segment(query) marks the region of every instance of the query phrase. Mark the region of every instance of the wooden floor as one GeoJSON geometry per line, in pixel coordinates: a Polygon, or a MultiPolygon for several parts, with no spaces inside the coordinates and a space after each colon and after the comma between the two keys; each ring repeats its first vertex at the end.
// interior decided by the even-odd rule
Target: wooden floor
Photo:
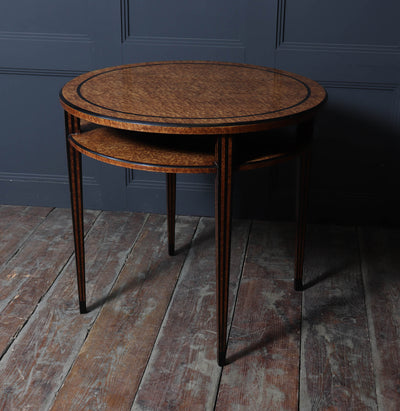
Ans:
{"type": "Polygon", "coordinates": [[[302,293],[293,291],[294,223],[235,221],[233,230],[230,316],[234,315],[230,330],[228,356],[229,364],[222,369],[216,364],[214,221],[209,218],[181,217],[177,219],[177,256],[167,256],[165,215],[89,211],[85,213],[88,314],[80,315],[78,311],[70,212],[64,209],[0,206],[0,410],[285,410],[400,410],[400,229],[369,227],[310,225],[307,237],[305,275],[307,289],[302,293]]]}

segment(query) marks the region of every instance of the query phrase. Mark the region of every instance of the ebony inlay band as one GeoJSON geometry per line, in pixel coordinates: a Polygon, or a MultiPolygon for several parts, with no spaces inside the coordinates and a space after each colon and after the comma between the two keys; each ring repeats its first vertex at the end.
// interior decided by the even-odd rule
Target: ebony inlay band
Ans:
{"type": "Polygon", "coordinates": [[[108,68],[84,74],[69,82],[60,93],[61,104],[67,111],[91,122],[94,116],[99,124],[119,128],[157,133],[192,134],[228,134],[255,131],[274,127],[274,121],[284,118],[288,121],[315,110],[325,99],[325,90],[317,83],[302,76],[270,68],[242,64],[193,61],[177,61],[136,64],[108,68]]]}
{"type": "Polygon", "coordinates": [[[226,364],[228,307],[232,206],[232,183],[234,171],[264,167],[299,156],[300,160],[295,276],[295,289],[302,289],[302,279],[310,162],[313,118],[326,99],[326,91],[317,83],[299,75],[264,67],[243,64],[194,61],[178,61],[136,64],[107,68],[84,74],[68,82],[60,92],[60,101],[66,113],[66,132],[78,284],[78,292],[81,312],[86,312],[81,154],[112,165],[134,169],[167,173],[167,211],[169,254],[174,255],[175,249],[176,173],[215,173],[217,331],[217,358],[220,365],[226,364]],[[293,124],[297,125],[297,139],[287,140],[274,134],[272,130],[293,124]],[[82,126],[80,119],[93,124],[88,128],[82,126]]]}

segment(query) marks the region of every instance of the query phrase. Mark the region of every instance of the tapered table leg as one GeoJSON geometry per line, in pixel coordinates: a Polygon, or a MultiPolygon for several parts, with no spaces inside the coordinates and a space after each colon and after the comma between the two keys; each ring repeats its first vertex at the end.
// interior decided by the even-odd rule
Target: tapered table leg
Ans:
{"type": "MultiPolygon", "coordinates": [[[[306,230],[308,203],[311,156],[311,149],[309,143],[308,146],[301,154],[299,158],[298,178],[297,187],[297,222],[296,243],[295,266],[295,275],[294,286],[295,290],[299,291],[303,290],[303,276],[304,254],[304,250],[306,230]]],[[[298,138],[306,142],[311,142],[313,130],[313,125],[311,121],[298,126],[298,138]]]]}
{"type": "Polygon", "coordinates": [[[172,173],[166,173],[167,185],[167,216],[168,238],[168,252],[170,256],[174,255],[175,251],[175,226],[176,204],[176,174],[172,173]]]}
{"type": "Polygon", "coordinates": [[[229,286],[230,261],[231,229],[232,175],[232,136],[222,136],[217,139],[216,149],[217,171],[215,186],[216,190],[215,199],[216,237],[216,266],[217,312],[217,332],[218,344],[217,355],[218,363],[221,367],[225,364],[227,345],[228,296],[229,286]]]}
{"type": "Polygon", "coordinates": [[[85,277],[85,262],[84,239],[83,205],[82,196],[82,171],[81,154],[70,144],[68,136],[72,133],[79,132],[79,123],[77,119],[66,113],[66,127],[67,149],[71,202],[71,208],[72,214],[76,265],[80,313],[87,313],[86,302],[85,277]]]}

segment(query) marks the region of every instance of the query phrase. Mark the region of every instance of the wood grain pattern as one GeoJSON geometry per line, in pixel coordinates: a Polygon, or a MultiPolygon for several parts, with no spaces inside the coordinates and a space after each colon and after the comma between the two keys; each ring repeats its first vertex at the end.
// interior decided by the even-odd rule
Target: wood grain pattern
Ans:
{"type": "MultiPolygon", "coordinates": [[[[74,297],[76,293],[75,267],[71,258],[68,265],[36,309],[28,324],[19,334],[12,347],[4,356],[0,364],[0,384],[3,394],[0,399],[0,409],[20,410],[29,407],[36,410],[48,408],[53,400],[84,341],[90,328],[99,313],[95,306],[88,315],[79,315],[74,297]]],[[[144,221],[146,215],[123,213],[102,213],[90,231],[87,239],[88,293],[92,300],[99,300],[107,296],[144,221]]],[[[65,257],[61,262],[65,265],[65,257]]],[[[52,263],[56,260],[49,259],[52,263]]]]}
{"type": "Polygon", "coordinates": [[[325,91],[318,83],[298,75],[264,67],[240,64],[194,61],[147,63],[114,67],[99,70],[84,74],[68,82],[60,92],[60,98],[63,108],[71,114],[91,122],[107,126],[131,130],[169,134],[215,134],[248,132],[271,128],[271,123],[284,119],[290,122],[313,112],[323,103],[326,97],[325,91]]]}
{"type": "MultiPolygon", "coordinates": [[[[72,240],[72,228],[70,210],[57,209],[48,215],[47,219],[40,225],[32,235],[29,242],[5,265],[0,274],[0,355],[4,353],[13,338],[30,316],[38,302],[57,277],[63,268],[66,260],[71,256],[73,251],[72,240]]],[[[85,214],[86,220],[86,229],[90,228],[98,212],[89,211],[85,214]]],[[[36,219],[34,215],[33,222],[36,219]]]]}
{"type": "Polygon", "coordinates": [[[377,397],[379,409],[393,411],[399,409],[400,399],[400,277],[400,256],[399,252],[400,246],[400,232],[396,229],[373,227],[361,227],[359,231],[361,248],[363,274],[366,288],[366,299],[368,308],[371,344],[377,385],[377,397]]]}
{"type": "MultiPolygon", "coordinates": [[[[76,150],[94,159],[118,166],[134,169],[172,173],[216,173],[215,155],[214,157],[216,137],[210,136],[198,136],[188,140],[184,136],[174,135],[161,136],[156,134],[146,134],[123,130],[101,127],[92,127],[89,131],[71,135],[69,140],[76,150]]],[[[235,158],[234,168],[241,170],[250,170],[269,166],[292,159],[307,148],[311,141],[302,139],[297,140],[295,136],[285,130],[281,131],[275,130],[274,131],[262,132],[235,139],[235,158]]]]}
{"type": "Polygon", "coordinates": [[[305,267],[305,288],[303,306],[302,344],[301,353],[301,384],[300,409],[376,409],[376,392],[369,339],[367,315],[363,292],[363,283],[360,270],[358,239],[354,228],[322,226],[315,227],[309,226],[310,235],[305,267]]]}
{"type": "MultiPolygon", "coordinates": [[[[326,92],[318,83],[301,76],[279,70],[242,64],[190,61],[135,64],[108,68],[84,74],[68,82],[60,92],[60,100],[65,112],[71,191],[80,304],[80,312],[86,312],[84,273],[84,245],[80,220],[82,215],[80,153],[107,163],[129,168],[169,173],[216,172],[215,214],[216,218],[216,240],[218,365],[224,365],[226,351],[228,290],[230,261],[231,203],[232,175],[234,168],[257,168],[297,154],[307,138],[296,141],[294,151],[253,152],[253,156],[249,157],[250,149],[243,158],[241,147],[237,145],[234,150],[234,135],[276,128],[291,124],[302,124],[311,119],[326,100],[326,92]],[[108,126],[80,133],[77,118],[99,125],[108,126]],[[145,135],[137,134],[144,131],[152,133],[145,135]],[[213,140],[209,135],[219,135],[213,140]]],[[[303,247],[298,247],[296,273],[297,285],[301,280],[303,247]]],[[[300,213],[300,226],[305,228],[304,213],[300,213]]],[[[300,233],[298,244],[302,244],[304,239],[304,228],[300,233]]],[[[240,136],[243,145],[249,144],[245,137],[240,136]]]]}
{"type": "Polygon", "coordinates": [[[210,137],[199,138],[188,141],[179,136],[159,136],[152,134],[145,134],[109,128],[100,127],[81,134],[71,135],[70,140],[71,144],[79,151],[88,156],[104,162],[129,168],[151,171],[160,171],[172,173],[179,172],[202,173],[215,173],[214,150],[215,138],[210,137]]]}
{"type": "Polygon", "coordinates": [[[51,211],[51,208],[43,208],[19,206],[14,206],[0,205],[0,270],[18,250],[29,237],[35,229],[45,218],[51,211]]]}
{"type": "Polygon", "coordinates": [[[167,256],[167,233],[165,216],[153,215],[147,221],[111,293],[112,298],[108,298],[104,305],[95,325],[92,330],[53,405],[52,410],[68,410],[87,409],[100,410],[129,409],[132,403],[152,349],[186,255],[197,224],[197,218],[178,217],[176,226],[178,253],[174,258],[167,256]]]}
{"type": "Polygon", "coordinates": [[[228,365],[224,368],[220,384],[216,410],[297,410],[298,404],[300,330],[301,322],[301,294],[294,291],[292,282],[295,224],[254,222],[250,234],[248,248],[229,341],[227,359],[228,365]]]}
{"type": "MultiPolygon", "coordinates": [[[[134,410],[179,409],[212,409],[215,401],[221,370],[215,361],[216,349],[216,337],[215,326],[216,318],[215,295],[214,220],[202,218],[191,248],[183,269],[160,333],[155,345],[132,408],[134,410]]],[[[240,269],[246,245],[242,238],[247,236],[249,227],[248,222],[236,221],[233,226],[232,237],[232,265],[230,289],[230,317],[231,319],[234,298],[239,282],[240,269]]]]}
{"type": "Polygon", "coordinates": [[[2,314],[0,325],[4,331],[10,325],[8,347],[0,356],[0,410],[113,409],[130,410],[132,401],[134,410],[175,409],[205,410],[254,409],[292,409],[300,385],[300,402],[297,409],[382,410],[398,410],[399,356],[399,261],[400,229],[372,227],[348,227],[310,226],[306,252],[304,309],[300,311],[298,296],[291,288],[295,223],[254,223],[249,237],[248,222],[241,222],[240,238],[236,237],[238,226],[234,223],[233,240],[234,269],[232,275],[230,310],[236,305],[228,349],[229,364],[221,370],[215,363],[214,225],[212,219],[202,219],[190,249],[186,236],[196,223],[196,217],[177,218],[177,257],[167,257],[166,216],[148,216],[140,214],[87,212],[88,223],[97,217],[87,237],[88,255],[88,290],[91,312],[80,316],[76,304],[76,284],[72,254],[52,249],[72,246],[68,215],[67,210],[53,210],[40,224],[33,228],[47,211],[32,208],[33,223],[20,216],[21,207],[8,206],[7,215],[24,220],[23,232],[33,230],[9,261],[25,267],[23,272],[41,273],[48,279],[54,275],[48,267],[54,267],[60,274],[44,287],[39,286],[41,295],[37,298],[35,287],[37,283],[22,275],[8,279],[21,295],[6,317],[2,314]],[[171,300],[165,303],[176,279],[174,272],[180,258],[185,261],[171,300]],[[303,321],[301,351],[298,346],[300,313],[303,321]],[[165,317],[157,339],[155,333],[164,310],[165,317]],[[248,237],[247,258],[242,254],[248,237]],[[241,280],[236,276],[245,263],[241,280]],[[14,321],[23,321],[13,328],[14,321]]]}

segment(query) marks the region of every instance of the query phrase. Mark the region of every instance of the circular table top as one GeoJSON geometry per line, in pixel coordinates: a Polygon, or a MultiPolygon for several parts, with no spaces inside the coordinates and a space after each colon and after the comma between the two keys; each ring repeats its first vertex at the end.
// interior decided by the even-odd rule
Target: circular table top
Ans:
{"type": "Polygon", "coordinates": [[[268,129],[286,123],[299,121],[314,112],[326,100],[326,91],[318,83],[299,75],[265,67],[241,64],[198,61],[168,61],[117,66],[94,71],[80,75],[66,84],[60,92],[61,104],[66,111],[77,117],[99,124],[122,129],[160,133],[189,134],[241,133],[268,129]]]}

